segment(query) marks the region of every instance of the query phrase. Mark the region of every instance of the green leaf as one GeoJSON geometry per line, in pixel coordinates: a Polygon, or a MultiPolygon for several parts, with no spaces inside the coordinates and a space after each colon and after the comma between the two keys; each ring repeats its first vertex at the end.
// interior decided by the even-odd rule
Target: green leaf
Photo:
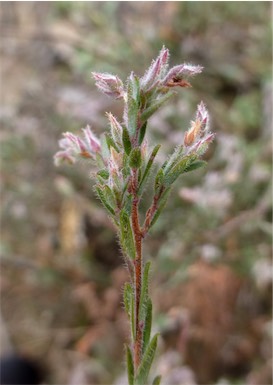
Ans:
{"type": "Polygon", "coordinates": [[[208,162],[201,160],[197,159],[191,163],[184,172],[189,172],[197,169],[206,165],[207,163],[208,162]]]}
{"type": "Polygon", "coordinates": [[[164,172],[162,168],[160,168],[155,178],[155,184],[154,188],[156,192],[163,186],[164,174],[164,172]]]}
{"type": "Polygon", "coordinates": [[[124,148],[127,155],[129,156],[132,148],[130,137],[128,131],[126,127],[123,127],[122,138],[124,148]]]}
{"type": "Polygon", "coordinates": [[[106,180],[108,180],[109,176],[109,171],[106,169],[101,169],[103,170],[99,170],[97,173],[97,175],[101,177],[106,180]]]}
{"type": "Polygon", "coordinates": [[[164,192],[161,197],[159,201],[159,205],[157,210],[151,222],[151,227],[155,224],[162,212],[165,207],[168,200],[169,194],[171,190],[171,187],[168,187],[164,192]]]}
{"type": "Polygon", "coordinates": [[[136,334],[135,325],[135,307],[134,296],[132,292],[130,306],[130,311],[131,327],[131,332],[133,341],[135,341],[136,334]]]}
{"type": "Polygon", "coordinates": [[[134,385],[134,367],[132,355],[131,350],[128,346],[127,344],[126,347],[126,356],[127,366],[128,384],[130,385],[134,385]]]}
{"type": "Polygon", "coordinates": [[[128,100],[128,131],[131,137],[132,137],[135,135],[137,127],[138,108],[137,103],[132,99],[130,100],[128,100]]]}
{"type": "Polygon", "coordinates": [[[142,162],[141,155],[141,151],[139,147],[135,147],[131,152],[129,160],[129,166],[134,169],[136,169],[140,168],[142,162]]]}
{"type": "Polygon", "coordinates": [[[144,186],[144,183],[148,177],[155,158],[161,146],[160,144],[159,144],[155,146],[152,151],[148,161],[142,178],[139,185],[139,192],[143,191],[142,190],[141,187],[144,186]]]}
{"type": "Polygon", "coordinates": [[[116,207],[116,203],[115,192],[111,190],[111,188],[107,185],[105,185],[102,187],[104,195],[107,200],[107,201],[112,207],[116,207]]]}
{"type": "Polygon", "coordinates": [[[108,159],[110,155],[110,153],[106,139],[105,134],[101,136],[101,150],[102,160],[104,159],[108,159]]]}
{"type": "Polygon", "coordinates": [[[167,174],[166,172],[163,180],[163,184],[167,186],[170,186],[178,177],[180,175],[185,172],[187,172],[187,169],[189,169],[192,163],[196,160],[196,156],[194,155],[187,155],[180,160],[167,174]]]}
{"type": "Polygon", "coordinates": [[[113,207],[109,204],[105,191],[105,187],[107,186],[103,186],[103,188],[97,185],[96,187],[95,185],[95,189],[97,193],[97,194],[103,205],[109,213],[113,216],[115,216],[115,212],[114,207],[113,207]]]}
{"type": "Polygon", "coordinates": [[[131,215],[132,207],[133,195],[131,194],[126,194],[126,191],[124,194],[124,205],[123,209],[126,211],[129,216],[131,215]]]}
{"type": "Polygon", "coordinates": [[[148,345],[149,345],[151,332],[152,322],[152,302],[150,298],[148,298],[147,302],[146,300],[146,305],[145,324],[143,334],[143,343],[142,350],[144,354],[148,345]]]}
{"type": "Polygon", "coordinates": [[[118,147],[114,141],[109,135],[110,134],[105,134],[105,137],[106,141],[109,151],[111,150],[111,146],[112,147],[119,153],[120,151],[118,147]]]}
{"type": "Polygon", "coordinates": [[[149,261],[145,263],[144,271],[142,277],[142,284],[140,298],[139,312],[140,310],[139,316],[140,320],[144,320],[145,316],[145,310],[146,302],[148,298],[148,290],[149,272],[151,264],[151,262],[149,261]]]}
{"type": "Polygon", "coordinates": [[[139,136],[139,145],[141,145],[144,139],[146,133],[147,123],[146,121],[141,127],[140,129],[139,136]]]}
{"type": "Polygon", "coordinates": [[[133,233],[132,231],[130,219],[128,213],[123,209],[120,213],[120,219],[121,239],[122,245],[124,246],[126,251],[128,255],[131,259],[135,259],[135,247],[133,233]]]}
{"type": "Polygon", "coordinates": [[[123,297],[125,309],[128,315],[130,315],[131,298],[133,294],[132,286],[127,282],[124,287],[123,297]]]}
{"type": "Polygon", "coordinates": [[[173,153],[169,158],[162,168],[164,169],[164,173],[167,174],[177,162],[182,155],[184,147],[181,145],[180,145],[176,147],[173,153]]]}
{"type": "Polygon", "coordinates": [[[174,94],[173,92],[169,92],[163,96],[156,99],[154,103],[144,111],[141,116],[141,121],[144,122],[158,110],[165,102],[171,98],[174,94]]]}
{"type": "Polygon", "coordinates": [[[134,100],[139,104],[140,100],[140,87],[139,78],[132,72],[129,78],[129,87],[131,90],[131,95],[134,100]]]}
{"type": "Polygon", "coordinates": [[[121,191],[117,188],[114,185],[113,189],[113,193],[115,198],[115,202],[117,207],[121,207],[120,204],[121,206],[122,196],[122,191],[121,191]]]}
{"type": "Polygon", "coordinates": [[[145,352],[138,370],[136,378],[136,385],[146,385],[149,373],[155,354],[157,346],[157,342],[158,334],[156,334],[152,339],[150,343],[145,352]]]}
{"type": "Polygon", "coordinates": [[[132,73],[129,78],[128,80],[127,91],[127,110],[128,126],[128,130],[131,137],[135,135],[137,127],[138,115],[138,110],[140,98],[139,81],[139,79],[132,73]]]}
{"type": "Polygon", "coordinates": [[[161,379],[161,375],[159,375],[155,377],[153,381],[152,385],[160,385],[161,379]]]}

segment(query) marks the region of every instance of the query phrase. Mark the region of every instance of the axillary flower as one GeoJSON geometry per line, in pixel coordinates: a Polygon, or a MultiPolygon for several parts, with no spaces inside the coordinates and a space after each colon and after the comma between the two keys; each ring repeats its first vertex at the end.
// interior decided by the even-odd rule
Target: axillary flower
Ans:
{"type": "MultiPolygon", "coordinates": [[[[112,113],[107,113],[109,129],[99,140],[87,125],[81,137],[69,132],[64,133],[59,143],[60,149],[55,156],[57,166],[63,162],[74,163],[79,159],[91,160],[96,169],[92,174],[95,178],[96,183],[94,188],[102,204],[116,227],[122,252],[129,273],[130,281],[124,285],[124,306],[130,322],[131,340],[126,347],[127,368],[129,385],[148,385],[149,373],[156,352],[158,334],[151,336],[152,316],[152,301],[148,292],[150,261],[144,260],[142,249],[143,241],[160,216],[166,204],[175,181],[183,174],[201,167],[206,164],[201,158],[214,137],[209,128],[209,113],[203,102],[198,105],[196,114],[184,136],[183,143],[178,145],[161,165],[156,164],[155,160],[160,148],[160,144],[150,145],[146,135],[150,117],[175,94],[174,89],[182,89],[190,87],[189,79],[203,71],[201,66],[184,63],[169,68],[169,50],[163,46],[158,56],[151,64],[143,77],[139,77],[132,71],[124,84],[119,77],[112,74],[93,72],[92,75],[99,90],[115,99],[120,99],[123,104],[123,116],[118,120],[112,113]],[[140,205],[144,199],[150,201],[142,207],[148,207],[144,215],[140,215],[140,205]],[[148,197],[143,194],[151,180],[153,187],[148,197]]],[[[151,384],[159,385],[161,376],[156,376],[151,384]]]]}
{"type": "Polygon", "coordinates": [[[101,145],[99,140],[94,134],[91,130],[90,126],[85,127],[87,128],[82,129],[83,133],[83,138],[80,137],[70,132],[63,133],[63,138],[59,140],[59,145],[62,150],[57,152],[54,157],[54,161],[57,166],[65,162],[72,164],[76,162],[78,158],[94,159],[96,153],[100,152],[101,148],[101,145]]]}

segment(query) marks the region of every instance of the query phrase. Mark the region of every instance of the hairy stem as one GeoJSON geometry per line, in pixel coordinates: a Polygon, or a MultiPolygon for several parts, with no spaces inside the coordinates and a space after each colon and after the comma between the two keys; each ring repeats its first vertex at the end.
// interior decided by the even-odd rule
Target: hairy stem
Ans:
{"type": "Polygon", "coordinates": [[[162,186],[159,192],[159,193],[154,196],[152,204],[148,210],[146,214],[145,222],[144,223],[142,233],[143,237],[145,237],[151,225],[151,223],[158,207],[158,202],[164,191],[164,189],[162,186]]]}
{"type": "Polygon", "coordinates": [[[139,318],[140,308],[140,303],[142,280],[142,234],[139,222],[139,197],[137,196],[138,182],[138,175],[137,170],[133,170],[132,181],[132,187],[133,199],[131,219],[132,219],[132,226],[134,235],[136,252],[136,258],[134,262],[134,282],[135,286],[134,290],[135,302],[135,328],[136,336],[134,346],[134,369],[136,373],[141,361],[142,349],[142,345],[143,333],[139,318]]]}

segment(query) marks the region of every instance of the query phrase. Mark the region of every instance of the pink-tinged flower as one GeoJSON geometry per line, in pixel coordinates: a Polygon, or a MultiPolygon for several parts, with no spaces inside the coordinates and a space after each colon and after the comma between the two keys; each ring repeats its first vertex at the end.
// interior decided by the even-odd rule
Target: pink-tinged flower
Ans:
{"type": "Polygon", "coordinates": [[[55,164],[58,165],[65,162],[72,164],[76,162],[79,157],[83,158],[87,158],[94,159],[95,154],[100,151],[101,147],[100,143],[98,139],[92,132],[89,126],[82,130],[84,134],[84,138],[81,138],[71,132],[67,132],[63,133],[63,137],[59,142],[59,146],[62,150],[56,153],[54,157],[55,164]]]}
{"type": "Polygon", "coordinates": [[[209,132],[209,115],[205,105],[202,101],[198,106],[195,118],[191,123],[190,129],[185,133],[184,138],[184,145],[186,148],[187,153],[191,153],[196,152],[198,156],[205,152],[210,142],[212,142],[214,135],[213,133],[209,132]]]}
{"type": "Polygon", "coordinates": [[[92,72],[92,75],[95,80],[95,83],[98,89],[108,96],[118,99],[123,97],[125,93],[122,81],[119,77],[111,74],[106,73],[102,73],[92,72]]]}
{"type": "Polygon", "coordinates": [[[62,150],[64,151],[58,151],[54,156],[54,163],[56,166],[60,166],[62,163],[66,163],[73,164],[76,162],[76,158],[68,151],[62,150]]]}
{"type": "Polygon", "coordinates": [[[140,80],[142,89],[146,89],[144,90],[150,89],[156,85],[164,74],[167,68],[169,56],[169,50],[167,49],[163,46],[160,52],[158,57],[151,63],[151,65],[145,74],[140,80]]]}
{"type": "Polygon", "coordinates": [[[190,83],[186,80],[188,77],[193,76],[202,72],[203,68],[202,66],[197,65],[197,66],[189,64],[184,63],[173,67],[169,71],[165,77],[162,81],[162,86],[173,87],[177,86],[184,87],[191,87],[190,83]]]}
{"type": "Polygon", "coordinates": [[[91,130],[90,126],[88,125],[87,124],[86,128],[82,129],[84,134],[85,139],[85,143],[86,143],[90,152],[95,153],[99,152],[101,149],[101,145],[99,140],[94,134],[91,130]]]}

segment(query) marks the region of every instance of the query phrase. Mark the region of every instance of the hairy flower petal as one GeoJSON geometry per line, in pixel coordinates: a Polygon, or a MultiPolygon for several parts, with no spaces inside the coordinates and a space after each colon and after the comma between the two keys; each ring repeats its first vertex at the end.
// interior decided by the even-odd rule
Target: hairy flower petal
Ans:
{"type": "Polygon", "coordinates": [[[95,83],[99,90],[103,92],[105,94],[109,96],[113,97],[117,99],[122,98],[124,95],[124,89],[123,84],[121,80],[118,76],[107,73],[102,73],[92,72],[92,75],[95,80],[95,83]]]}
{"type": "Polygon", "coordinates": [[[88,125],[87,124],[86,128],[82,129],[83,133],[84,133],[85,141],[87,144],[91,152],[96,153],[100,151],[101,149],[101,145],[99,140],[91,130],[90,126],[88,125]]]}
{"type": "Polygon", "coordinates": [[[168,86],[172,83],[177,83],[177,85],[181,85],[178,83],[183,79],[188,77],[193,76],[202,72],[203,67],[202,67],[198,65],[193,65],[184,63],[173,67],[169,71],[165,77],[162,81],[162,85],[167,86],[168,86]]]}
{"type": "Polygon", "coordinates": [[[141,85],[142,89],[146,89],[151,88],[156,85],[157,81],[159,81],[161,77],[165,75],[165,70],[166,72],[169,56],[169,50],[167,49],[163,46],[160,52],[158,57],[154,60],[152,62],[149,68],[141,80],[141,85]]]}
{"type": "Polygon", "coordinates": [[[100,142],[98,138],[94,135],[89,126],[87,126],[84,130],[83,128],[84,137],[82,138],[70,132],[63,133],[63,138],[59,140],[59,146],[62,150],[55,154],[54,159],[55,164],[58,165],[65,162],[72,164],[76,162],[79,157],[84,158],[94,159],[97,152],[100,152],[101,148],[100,142]]]}
{"type": "Polygon", "coordinates": [[[66,163],[73,164],[76,162],[76,158],[68,151],[58,151],[54,156],[54,163],[56,166],[60,166],[62,163],[66,163]]]}

